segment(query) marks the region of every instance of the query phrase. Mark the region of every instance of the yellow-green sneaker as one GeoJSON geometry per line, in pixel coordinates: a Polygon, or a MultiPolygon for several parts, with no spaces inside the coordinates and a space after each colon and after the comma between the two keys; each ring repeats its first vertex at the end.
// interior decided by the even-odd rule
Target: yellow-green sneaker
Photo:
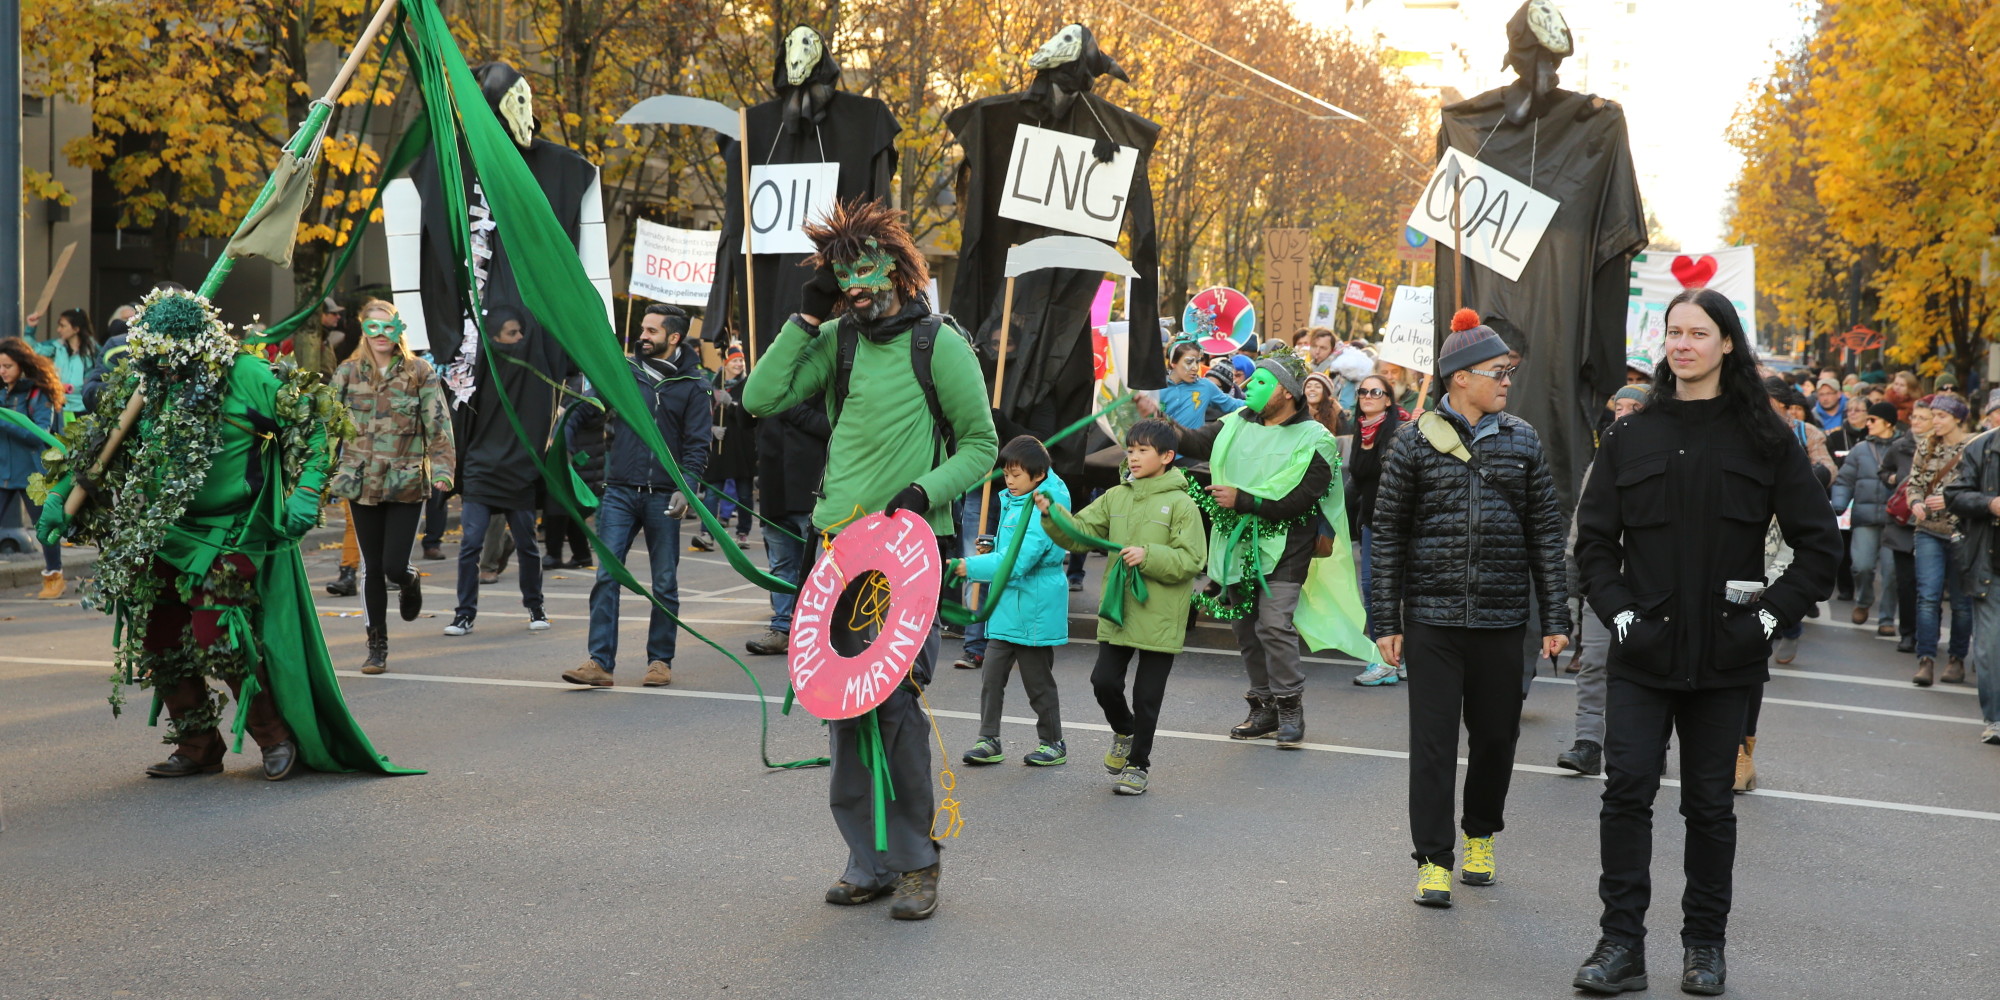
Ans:
{"type": "Polygon", "coordinates": [[[1463,844],[1463,859],[1460,869],[1460,881],[1466,885],[1481,886],[1493,885],[1497,878],[1494,859],[1494,836],[1481,837],[1465,837],[1463,844]]]}
{"type": "Polygon", "coordinates": [[[1420,867],[1418,887],[1413,901],[1419,905],[1433,907],[1446,908],[1451,907],[1450,870],[1426,861],[1420,867]]]}
{"type": "Polygon", "coordinates": [[[1127,764],[1132,750],[1134,737],[1130,735],[1114,734],[1112,748],[1104,757],[1103,762],[1108,772],[1114,775],[1122,774],[1127,764]]]}

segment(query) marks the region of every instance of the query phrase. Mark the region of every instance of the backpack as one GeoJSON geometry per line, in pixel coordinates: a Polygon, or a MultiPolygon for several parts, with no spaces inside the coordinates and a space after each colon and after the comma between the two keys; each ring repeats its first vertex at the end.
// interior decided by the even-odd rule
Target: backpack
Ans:
{"type": "MultiPolygon", "coordinates": [[[[911,367],[922,391],[934,424],[934,462],[941,461],[943,455],[955,449],[955,436],[942,410],[932,373],[932,361],[936,340],[947,317],[933,312],[921,320],[911,329],[910,348],[911,367]]],[[[831,406],[836,424],[849,390],[860,334],[843,323],[836,327],[837,343],[836,375],[832,389],[831,406]]],[[[954,322],[953,332],[958,333],[954,322]]]]}

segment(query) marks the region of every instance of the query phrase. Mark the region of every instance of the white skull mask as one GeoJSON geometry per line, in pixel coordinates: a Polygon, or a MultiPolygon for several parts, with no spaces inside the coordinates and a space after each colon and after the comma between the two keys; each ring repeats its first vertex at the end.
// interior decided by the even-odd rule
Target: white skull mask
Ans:
{"type": "Polygon", "coordinates": [[[1043,44],[1031,57],[1028,64],[1030,68],[1038,71],[1066,64],[1081,57],[1083,42],[1083,28],[1081,24],[1070,24],[1043,44]]]}
{"type": "Polygon", "coordinates": [[[785,41],[785,55],[786,77],[789,84],[795,86],[803,85],[817,67],[824,55],[824,41],[815,29],[802,25],[791,30],[785,41]]]}
{"type": "Polygon", "coordinates": [[[498,108],[501,120],[516,143],[525,149],[532,145],[534,138],[534,118],[531,89],[526,78],[521,78],[514,83],[500,99],[498,108]]]}
{"type": "Polygon", "coordinates": [[[1565,19],[1560,13],[1552,0],[1530,0],[1527,19],[1528,25],[1538,41],[1554,55],[1566,57],[1573,52],[1573,40],[1565,19]]]}

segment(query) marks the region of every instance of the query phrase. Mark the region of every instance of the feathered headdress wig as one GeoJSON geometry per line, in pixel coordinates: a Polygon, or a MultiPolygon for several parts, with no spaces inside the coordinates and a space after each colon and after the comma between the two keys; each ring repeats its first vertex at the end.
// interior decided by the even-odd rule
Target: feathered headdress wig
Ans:
{"type": "Polygon", "coordinates": [[[888,255],[896,265],[891,278],[898,297],[907,303],[926,299],[929,280],[928,265],[907,229],[903,213],[878,200],[858,198],[839,202],[823,222],[807,222],[803,230],[818,252],[805,260],[802,266],[814,268],[834,262],[853,262],[872,249],[888,255]]]}

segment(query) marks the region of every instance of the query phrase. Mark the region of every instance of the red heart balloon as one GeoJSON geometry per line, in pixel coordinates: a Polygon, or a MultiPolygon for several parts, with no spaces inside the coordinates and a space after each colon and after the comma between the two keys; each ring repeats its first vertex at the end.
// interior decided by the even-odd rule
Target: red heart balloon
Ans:
{"type": "Polygon", "coordinates": [[[1714,256],[1704,255],[1697,260],[1686,255],[1676,256],[1670,267],[1671,272],[1685,289],[1705,288],[1717,272],[1718,266],[1714,256]]]}

